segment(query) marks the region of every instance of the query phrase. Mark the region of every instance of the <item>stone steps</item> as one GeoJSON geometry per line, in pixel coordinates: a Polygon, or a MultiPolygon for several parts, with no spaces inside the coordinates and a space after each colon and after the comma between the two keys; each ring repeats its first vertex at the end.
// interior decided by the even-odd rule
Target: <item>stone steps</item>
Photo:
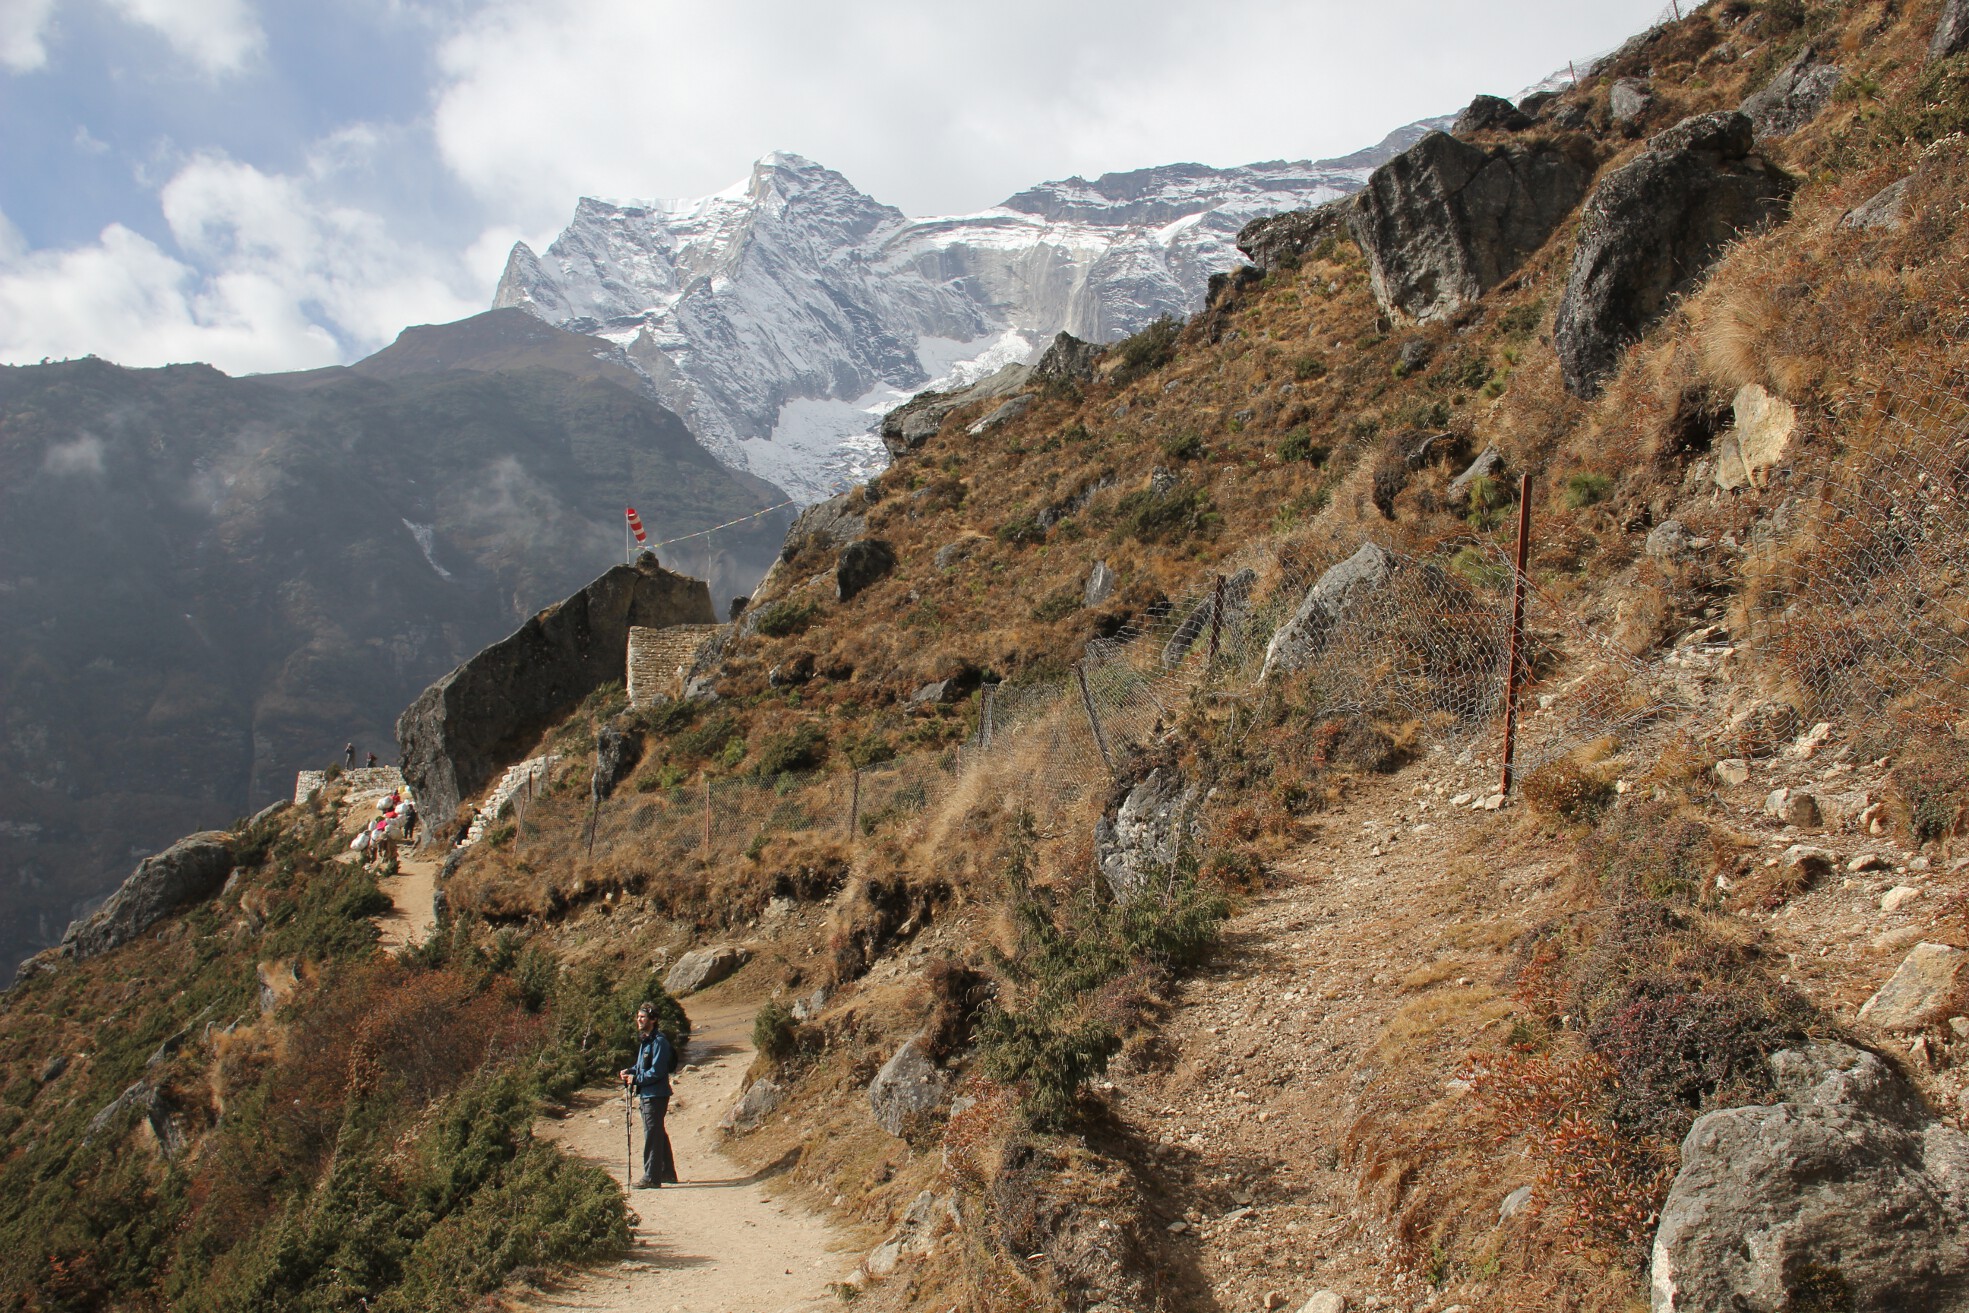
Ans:
{"type": "Polygon", "coordinates": [[[465,847],[477,842],[490,827],[505,816],[518,796],[526,792],[530,782],[534,791],[543,790],[549,770],[562,759],[557,755],[550,754],[529,759],[508,768],[475,815],[466,836],[458,846],[465,847]]]}

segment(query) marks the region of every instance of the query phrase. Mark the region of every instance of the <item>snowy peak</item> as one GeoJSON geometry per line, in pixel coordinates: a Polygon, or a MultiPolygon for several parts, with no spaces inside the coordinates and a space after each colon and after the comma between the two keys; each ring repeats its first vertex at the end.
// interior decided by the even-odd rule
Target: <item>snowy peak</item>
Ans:
{"type": "Polygon", "coordinates": [[[516,307],[559,327],[605,337],[626,350],[659,397],[719,459],[768,479],[804,499],[818,499],[880,470],[885,456],[871,428],[882,413],[924,386],[951,386],[1028,356],[1062,329],[1089,340],[1116,340],[1165,315],[1185,316],[1200,306],[1210,276],[1239,264],[1235,233],[1253,217],[1321,203],[1357,190],[1373,168],[1400,149],[1399,135],[1338,162],[1274,161],[1232,168],[1179,164],[1043,183],[976,214],[913,219],[861,192],[843,175],[796,154],[778,151],[757,161],[746,180],[712,196],[680,201],[581,200],[568,227],[542,254],[514,246],[493,305],[516,307]]]}

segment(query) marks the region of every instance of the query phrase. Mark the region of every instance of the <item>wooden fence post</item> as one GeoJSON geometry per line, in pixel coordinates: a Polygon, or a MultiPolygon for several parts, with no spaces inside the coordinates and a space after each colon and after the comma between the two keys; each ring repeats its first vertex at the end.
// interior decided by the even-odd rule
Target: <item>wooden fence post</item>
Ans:
{"type": "Polygon", "coordinates": [[[857,832],[859,814],[860,786],[860,769],[855,767],[852,771],[851,794],[851,803],[848,824],[848,834],[851,844],[857,832]]]}
{"type": "Polygon", "coordinates": [[[711,787],[707,770],[701,774],[702,786],[702,822],[703,828],[702,843],[704,856],[708,860],[711,856],[713,828],[711,800],[711,787]]]}
{"type": "Polygon", "coordinates": [[[1205,678],[1207,682],[1215,668],[1219,653],[1221,629],[1225,594],[1225,578],[1221,573],[1216,576],[1205,678]]]}
{"type": "Polygon", "coordinates": [[[1111,778],[1115,773],[1114,761],[1091,695],[1083,663],[1076,662],[1074,668],[1082,698],[1084,710],[1087,716],[1102,759],[1111,778]]]}
{"type": "Polygon", "coordinates": [[[995,684],[987,683],[981,687],[982,702],[981,713],[981,746],[988,750],[992,745],[993,733],[995,684]]]}

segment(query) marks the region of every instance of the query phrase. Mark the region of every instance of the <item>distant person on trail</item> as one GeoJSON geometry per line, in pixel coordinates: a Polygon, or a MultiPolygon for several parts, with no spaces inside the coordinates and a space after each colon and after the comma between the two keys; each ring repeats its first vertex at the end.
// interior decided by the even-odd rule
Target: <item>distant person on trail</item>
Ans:
{"type": "Polygon", "coordinates": [[[658,1029],[654,1008],[648,1003],[639,1008],[635,1020],[638,1042],[634,1064],[620,1073],[621,1081],[636,1093],[640,1106],[644,1133],[643,1176],[635,1183],[637,1188],[654,1188],[678,1182],[672,1150],[664,1123],[671,1092],[669,1077],[676,1064],[676,1051],[668,1038],[658,1029]]]}
{"type": "Polygon", "coordinates": [[[370,768],[375,768],[378,763],[377,755],[372,751],[367,753],[366,767],[370,768]]]}
{"type": "Polygon", "coordinates": [[[345,769],[353,769],[355,759],[356,751],[352,742],[345,744],[345,769]]]}

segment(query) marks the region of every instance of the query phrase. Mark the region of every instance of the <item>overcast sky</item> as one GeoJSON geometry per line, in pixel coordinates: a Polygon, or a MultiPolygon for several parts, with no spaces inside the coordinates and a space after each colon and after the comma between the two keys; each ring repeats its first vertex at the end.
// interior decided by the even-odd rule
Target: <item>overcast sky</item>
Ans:
{"type": "Polygon", "coordinates": [[[772,149],[792,150],[839,170],[874,197],[916,215],[976,211],[1041,180],[1190,160],[1215,165],[1343,155],[1412,120],[1454,110],[1479,91],[1509,95],[1575,59],[1606,50],[1655,18],[1660,0],[1013,0],[963,6],[932,0],[282,0],[0,0],[0,362],[97,354],[131,366],[206,359],[233,373],[309,367],[353,359],[389,342],[403,325],[450,320],[483,310],[513,240],[549,241],[582,195],[684,198],[728,187],[772,149]]]}

